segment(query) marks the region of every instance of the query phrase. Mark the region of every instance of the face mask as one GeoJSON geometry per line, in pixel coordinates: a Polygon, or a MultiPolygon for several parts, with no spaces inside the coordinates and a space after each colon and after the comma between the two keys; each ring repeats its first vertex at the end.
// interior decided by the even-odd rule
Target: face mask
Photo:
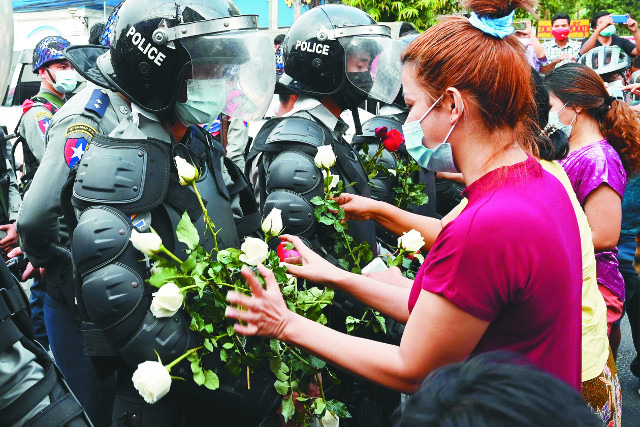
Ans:
{"type": "Polygon", "coordinates": [[[557,29],[552,29],[551,33],[554,38],[558,41],[562,41],[567,39],[570,33],[570,29],[566,28],[561,28],[557,29]]]}
{"type": "Polygon", "coordinates": [[[612,24],[610,25],[600,32],[600,35],[607,37],[611,36],[616,32],[616,28],[614,24],[612,24]]]}
{"type": "Polygon", "coordinates": [[[562,108],[558,111],[550,111],[549,116],[548,123],[554,125],[566,134],[567,139],[569,139],[572,132],[572,127],[576,120],[578,114],[575,115],[572,121],[569,125],[566,125],[561,122],[559,118],[559,112],[565,108],[567,104],[564,104],[562,108]]]}
{"type": "Polygon", "coordinates": [[[449,172],[453,173],[460,172],[455,165],[450,144],[446,142],[456,126],[457,122],[453,124],[444,141],[438,145],[433,150],[426,147],[422,143],[424,135],[420,124],[424,119],[438,103],[442,97],[440,97],[427,111],[420,119],[403,125],[402,128],[405,140],[405,145],[408,152],[420,166],[435,172],[449,172]]]}
{"type": "Polygon", "coordinates": [[[213,121],[224,109],[226,102],[226,81],[222,79],[214,80],[187,80],[187,100],[185,103],[177,102],[175,109],[176,115],[183,124],[188,126],[190,125],[207,124],[213,121]]]}
{"type": "Polygon", "coordinates": [[[530,39],[528,38],[522,38],[518,37],[518,40],[523,46],[527,47],[530,43],[530,39]]]}
{"type": "MultiPolygon", "coordinates": [[[[55,72],[55,82],[51,82],[53,87],[57,92],[66,94],[72,92],[77,86],[77,78],[78,74],[73,70],[62,70],[55,72]]],[[[51,71],[47,69],[49,72],[51,78],[51,71]]]]}

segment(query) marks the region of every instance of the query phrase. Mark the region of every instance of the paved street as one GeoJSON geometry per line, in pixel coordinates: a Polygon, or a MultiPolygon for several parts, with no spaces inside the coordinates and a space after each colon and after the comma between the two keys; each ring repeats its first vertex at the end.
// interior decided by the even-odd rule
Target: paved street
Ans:
{"type": "Polygon", "coordinates": [[[628,321],[625,315],[622,325],[622,342],[618,352],[617,365],[623,392],[623,426],[627,427],[640,426],[640,395],[637,393],[640,386],[640,380],[633,376],[629,370],[629,365],[635,356],[635,352],[632,342],[630,329],[628,321]]]}

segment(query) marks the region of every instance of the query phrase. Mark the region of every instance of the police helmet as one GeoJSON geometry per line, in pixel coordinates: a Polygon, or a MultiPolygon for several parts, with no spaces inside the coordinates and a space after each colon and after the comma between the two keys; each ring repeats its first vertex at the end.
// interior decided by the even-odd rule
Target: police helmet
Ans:
{"type": "MultiPolygon", "coordinates": [[[[111,36],[111,47],[97,58],[97,66],[108,85],[144,109],[154,113],[172,111],[178,101],[204,102],[204,107],[245,120],[261,117],[269,106],[275,84],[275,58],[269,35],[258,32],[258,19],[256,15],[242,15],[231,0],[127,0],[120,6],[111,36]]],[[[95,84],[105,84],[97,78],[95,84]]],[[[86,71],[86,78],[93,81],[86,71]]]]}
{"type": "Polygon", "coordinates": [[[578,62],[594,70],[597,74],[601,75],[613,73],[621,73],[630,67],[631,61],[629,56],[617,46],[599,46],[582,55],[578,61],[578,62]]]}
{"type": "Polygon", "coordinates": [[[293,23],[283,43],[283,52],[285,72],[302,85],[301,92],[313,95],[331,95],[344,108],[353,108],[368,97],[387,103],[392,102],[400,88],[401,65],[399,44],[391,38],[391,31],[389,27],[379,25],[366,13],[356,8],[344,5],[327,5],[314,8],[304,14],[293,23]]]}
{"type": "Polygon", "coordinates": [[[38,42],[33,51],[32,64],[33,62],[33,72],[37,74],[39,68],[45,66],[54,61],[66,60],[63,50],[70,46],[70,42],[64,38],[59,36],[47,36],[38,42]]]}

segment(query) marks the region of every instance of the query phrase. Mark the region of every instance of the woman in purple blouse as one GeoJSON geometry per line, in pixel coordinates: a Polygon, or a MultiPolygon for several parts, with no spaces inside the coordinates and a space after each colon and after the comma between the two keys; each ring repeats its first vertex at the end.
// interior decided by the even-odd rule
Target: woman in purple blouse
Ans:
{"type": "Polygon", "coordinates": [[[622,210],[621,203],[624,193],[627,174],[640,169],[640,123],[626,103],[617,100],[609,95],[602,79],[591,69],[579,64],[566,64],[548,73],[545,81],[551,92],[550,101],[551,109],[549,123],[556,123],[569,137],[570,153],[561,163],[569,177],[576,195],[584,210],[592,230],[596,259],[597,281],[607,306],[607,317],[610,344],[615,357],[620,340],[619,325],[612,330],[613,323],[621,317],[624,298],[624,281],[618,269],[617,244],[620,235],[622,210]]]}

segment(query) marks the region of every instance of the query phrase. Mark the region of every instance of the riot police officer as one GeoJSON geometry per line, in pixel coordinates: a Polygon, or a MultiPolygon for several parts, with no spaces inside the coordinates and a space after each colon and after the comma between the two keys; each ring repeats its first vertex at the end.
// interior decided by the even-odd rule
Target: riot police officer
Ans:
{"type": "MultiPolygon", "coordinates": [[[[0,367],[0,424],[5,425],[21,425],[42,426],[49,425],[83,427],[91,424],[83,410],[71,392],[47,352],[35,341],[29,317],[29,303],[18,281],[12,276],[4,262],[0,262],[0,367]]],[[[10,57],[13,44],[13,18],[10,0],[0,0],[0,57],[10,57]]],[[[6,87],[8,76],[0,72],[0,87],[6,87]]],[[[0,137],[4,137],[4,133],[0,130],[0,137]]]]}
{"type": "MultiPolygon", "coordinates": [[[[72,191],[72,203],[80,214],[73,234],[72,257],[81,283],[80,302],[94,328],[92,332],[103,336],[105,354],[116,353],[124,361],[118,367],[114,421],[122,425],[178,425],[202,422],[203,413],[213,414],[222,425],[259,425],[279,403],[266,375],[261,388],[259,375],[251,380],[251,391],[241,379],[231,379],[220,369],[221,388],[213,393],[195,386],[188,363],[174,368],[187,382],[178,382],[169,394],[153,406],[146,404],[132,386],[131,374],[140,362],[156,359],[156,351],[163,361],[171,361],[201,343],[201,337],[189,329],[189,318],[183,310],[168,318],[156,319],[150,311],[151,291],[145,281],[150,270],[128,240],[132,231],[147,232],[152,227],[162,236],[164,245],[179,256],[185,256],[186,247],[175,238],[176,225],[185,211],[206,238],[204,219],[196,196],[191,189],[180,185],[173,157],[179,155],[200,169],[198,188],[218,229],[217,240],[220,248],[239,246],[240,237],[250,234],[259,228],[257,208],[240,171],[223,154],[222,146],[197,124],[213,122],[220,112],[245,120],[262,116],[272,96],[275,78],[264,78],[275,65],[268,37],[257,30],[257,16],[242,15],[229,0],[193,0],[177,1],[127,0],[121,6],[113,31],[110,48],[95,58],[95,67],[77,66],[88,80],[117,92],[128,104],[126,115],[107,136],[95,133],[78,164],[72,191]]],[[[75,64],[87,60],[97,48],[79,47],[66,50],[67,57],[75,64]]],[[[207,250],[213,249],[210,237],[204,244],[207,250]]],[[[212,354],[210,363],[216,363],[217,356],[212,354]]]]}
{"type": "MultiPolygon", "coordinates": [[[[399,90],[401,82],[400,46],[390,37],[390,28],[378,25],[367,13],[355,8],[341,5],[328,5],[311,9],[294,22],[283,42],[284,70],[296,83],[297,98],[291,110],[282,117],[267,121],[255,137],[253,146],[247,157],[246,173],[251,179],[264,216],[276,207],[282,211],[283,223],[287,232],[305,238],[315,250],[335,262],[334,241],[316,225],[311,198],[323,195],[323,175],[313,160],[319,146],[331,146],[337,158],[333,173],[339,175],[346,186],[345,191],[369,196],[368,177],[360,162],[358,152],[343,139],[347,126],[339,117],[344,110],[355,110],[368,96],[386,103],[392,102],[399,90]]],[[[383,425],[399,400],[398,395],[378,387],[360,383],[356,378],[344,378],[339,391],[339,398],[348,401],[353,418],[348,425],[383,425]]],[[[332,327],[341,328],[347,315],[360,317],[365,308],[345,295],[336,293],[331,314],[332,327]]],[[[349,222],[349,232],[356,242],[368,241],[374,251],[376,246],[375,230],[372,222],[349,222]]]]}

